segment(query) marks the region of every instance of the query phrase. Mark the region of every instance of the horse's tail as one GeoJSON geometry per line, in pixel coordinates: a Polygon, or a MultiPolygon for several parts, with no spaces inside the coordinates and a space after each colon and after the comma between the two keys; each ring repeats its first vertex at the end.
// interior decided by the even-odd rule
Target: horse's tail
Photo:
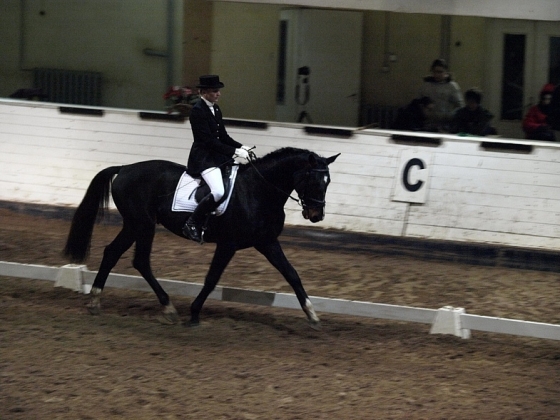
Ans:
{"type": "Polygon", "coordinates": [[[118,173],[121,168],[120,166],[113,166],[100,171],[92,180],[88,188],[82,201],[74,214],[66,244],[63,253],[71,262],[82,262],[88,257],[92,234],[94,225],[97,219],[102,219],[108,208],[112,182],[113,177],[118,173]]]}

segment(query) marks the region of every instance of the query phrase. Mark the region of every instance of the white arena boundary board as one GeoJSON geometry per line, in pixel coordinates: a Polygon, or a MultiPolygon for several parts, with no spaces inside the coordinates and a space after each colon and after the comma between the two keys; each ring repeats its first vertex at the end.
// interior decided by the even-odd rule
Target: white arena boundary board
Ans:
{"type": "MultiPolygon", "coordinates": [[[[331,182],[327,196],[326,217],[320,224],[321,228],[386,236],[517,247],[539,250],[560,251],[560,187],[557,182],[560,171],[560,143],[501,138],[465,137],[432,133],[399,132],[351,127],[346,128],[259,121],[230,120],[225,122],[232,137],[244,144],[256,146],[256,153],[261,156],[281,147],[298,147],[311,150],[323,156],[342,155],[330,166],[331,182]]],[[[169,120],[165,113],[103,108],[68,107],[52,103],[0,99],[0,201],[75,208],[79,204],[92,178],[105,167],[153,159],[162,159],[186,163],[192,141],[192,133],[189,121],[169,120]]],[[[298,205],[290,200],[285,205],[287,225],[298,226],[307,224],[298,205]]]]}
{"type": "MultiPolygon", "coordinates": [[[[318,312],[364,317],[431,324],[431,333],[451,334],[464,338],[470,338],[470,331],[473,330],[545,339],[560,340],[560,325],[466,314],[463,308],[444,307],[436,310],[403,306],[309,296],[311,301],[318,312]]],[[[52,281],[57,285],[79,291],[89,292],[96,273],[81,265],[68,265],[61,267],[53,267],[0,261],[0,276],[52,281]]],[[[294,294],[270,292],[218,286],[208,298],[222,301],[294,309],[301,309],[294,294]]],[[[118,274],[109,274],[108,287],[140,291],[153,292],[143,277],[118,274]]],[[[160,283],[170,295],[197,297],[203,284],[161,279],[160,283]]]]}

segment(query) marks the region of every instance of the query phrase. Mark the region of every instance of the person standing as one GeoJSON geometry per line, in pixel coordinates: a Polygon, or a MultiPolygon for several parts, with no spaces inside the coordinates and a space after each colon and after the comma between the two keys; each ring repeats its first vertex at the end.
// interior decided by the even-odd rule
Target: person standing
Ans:
{"type": "Polygon", "coordinates": [[[199,202],[196,208],[183,227],[183,234],[188,238],[198,242],[202,242],[202,225],[207,215],[216,209],[225,192],[224,187],[221,168],[231,163],[233,156],[248,161],[250,147],[244,146],[229,136],[223,123],[221,111],[217,104],[221,94],[220,89],[225,86],[220,80],[218,75],[204,75],[199,78],[200,99],[196,102],[191,111],[189,118],[193,134],[193,142],[187,164],[187,173],[193,177],[202,177],[210,188],[210,193],[199,202]]]}
{"type": "Polygon", "coordinates": [[[434,109],[429,121],[429,131],[444,132],[449,132],[452,119],[456,110],[464,106],[464,102],[462,93],[458,83],[452,80],[451,76],[448,71],[448,66],[445,60],[440,58],[433,61],[431,68],[431,75],[424,78],[420,91],[420,96],[426,96],[430,98],[434,101],[434,109]]]}

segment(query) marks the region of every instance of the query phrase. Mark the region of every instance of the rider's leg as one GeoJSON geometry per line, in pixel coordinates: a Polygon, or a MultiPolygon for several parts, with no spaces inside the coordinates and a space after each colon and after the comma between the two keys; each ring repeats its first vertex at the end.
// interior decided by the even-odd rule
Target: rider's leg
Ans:
{"type": "Polygon", "coordinates": [[[217,204],[224,194],[224,187],[221,172],[219,168],[210,168],[201,173],[203,178],[210,187],[210,193],[200,201],[197,207],[187,221],[183,229],[183,234],[190,239],[199,242],[202,240],[202,225],[204,222],[206,215],[216,209],[217,204]]]}

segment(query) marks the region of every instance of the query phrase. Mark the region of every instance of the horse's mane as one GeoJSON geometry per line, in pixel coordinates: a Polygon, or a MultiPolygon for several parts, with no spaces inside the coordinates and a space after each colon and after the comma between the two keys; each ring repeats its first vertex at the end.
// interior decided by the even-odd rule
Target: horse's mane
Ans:
{"type": "MultiPolygon", "coordinates": [[[[296,148],[292,147],[285,147],[273,151],[259,158],[252,162],[252,164],[263,170],[269,167],[274,164],[275,165],[284,160],[293,158],[295,156],[303,155],[307,156],[311,154],[317,155],[313,152],[305,149],[296,148]]],[[[250,164],[245,164],[241,167],[250,167],[250,164]]]]}

